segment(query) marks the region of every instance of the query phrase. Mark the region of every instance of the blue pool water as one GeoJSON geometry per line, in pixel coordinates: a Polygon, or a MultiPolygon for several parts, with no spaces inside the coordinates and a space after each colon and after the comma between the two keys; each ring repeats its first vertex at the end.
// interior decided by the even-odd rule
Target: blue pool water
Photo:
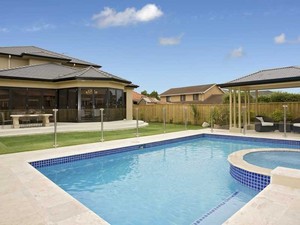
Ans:
{"type": "Polygon", "coordinates": [[[300,152],[296,152],[278,151],[272,151],[270,152],[255,152],[247,154],[244,156],[244,160],[248,162],[249,163],[262,167],[273,169],[279,166],[284,167],[292,168],[296,169],[300,169],[300,152]]]}
{"type": "Polygon", "coordinates": [[[218,225],[222,223],[258,193],[251,189],[240,184],[230,176],[227,156],[232,152],[243,149],[267,147],[292,147],[287,145],[281,145],[264,142],[253,142],[210,137],[200,137],[196,139],[110,155],[38,168],[38,170],[71,195],[113,225],[165,225],[208,224],[218,225]]]}

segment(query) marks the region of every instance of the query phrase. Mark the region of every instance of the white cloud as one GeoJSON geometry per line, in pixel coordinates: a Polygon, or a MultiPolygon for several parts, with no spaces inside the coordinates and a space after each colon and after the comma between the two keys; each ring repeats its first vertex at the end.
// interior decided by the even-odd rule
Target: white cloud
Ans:
{"type": "Polygon", "coordinates": [[[282,44],[286,43],[286,38],[284,33],[282,33],[279,35],[274,37],[274,42],[277,44],[282,44]]]}
{"type": "Polygon", "coordinates": [[[115,10],[106,6],[100,13],[93,15],[92,19],[95,23],[95,27],[100,28],[102,28],[114,26],[124,26],[132,24],[134,24],[142,22],[146,22],[154,20],[162,16],[163,12],[154,4],[148,4],[139,10],[137,10],[133,7],[131,8],[126,8],[124,11],[118,12],[115,10]]]}
{"type": "Polygon", "coordinates": [[[244,56],[245,54],[245,53],[242,47],[238,47],[240,48],[234,49],[232,50],[230,54],[230,57],[233,58],[239,58],[244,56]]]}
{"type": "Polygon", "coordinates": [[[39,31],[52,29],[56,28],[55,26],[51,24],[41,23],[40,24],[36,24],[30,27],[27,27],[23,29],[24,31],[29,32],[37,32],[39,31]]]}
{"type": "Polygon", "coordinates": [[[300,37],[296,38],[298,39],[292,40],[288,40],[286,39],[286,35],[283,33],[282,33],[279,35],[274,37],[274,42],[277,44],[299,44],[300,42],[300,37]]]}
{"type": "Polygon", "coordinates": [[[180,35],[176,37],[165,37],[159,38],[159,44],[162,45],[166,46],[171,45],[179,45],[181,42],[181,40],[183,36],[183,34],[180,35]]]}
{"type": "Polygon", "coordinates": [[[4,27],[2,29],[0,26],[0,33],[6,33],[10,31],[8,29],[4,27]]]}

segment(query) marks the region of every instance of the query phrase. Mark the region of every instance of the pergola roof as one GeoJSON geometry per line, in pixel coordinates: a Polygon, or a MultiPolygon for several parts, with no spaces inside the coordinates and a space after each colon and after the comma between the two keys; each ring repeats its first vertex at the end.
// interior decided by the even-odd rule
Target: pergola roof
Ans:
{"type": "Polygon", "coordinates": [[[227,83],[219,84],[220,87],[225,88],[229,88],[240,87],[243,89],[247,90],[270,89],[289,88],[296,87],[300,87],[300,67],[294,66],[289,67],[275,68],[272,69],[262,70],[240,78],[234,80],[227,83]]]}

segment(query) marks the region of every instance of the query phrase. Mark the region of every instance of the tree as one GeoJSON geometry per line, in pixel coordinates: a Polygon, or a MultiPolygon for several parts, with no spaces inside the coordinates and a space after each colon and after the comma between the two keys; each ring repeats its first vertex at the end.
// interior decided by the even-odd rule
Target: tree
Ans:
{"type": "Polygon", "coordinates": [[[148,97],[152,97],[157,99],[160,100],[160,99],[159,95],[157,91],[152,91],[149,95],[148,92],[145,90],[141,92],[141,94],[148,97]]]}
{"type": "Polygon", "coordinates": [[[159,95],[157,91],[152,91],[149,95],[149,97],[152,97],[157,99],[160,100],[160,99],[159,95]]]}
{"type": "Polygon", "coordinates": [[[146,90],[145,90],[140,93],[143,95],[148,96],[149,95],[146,90]]]}

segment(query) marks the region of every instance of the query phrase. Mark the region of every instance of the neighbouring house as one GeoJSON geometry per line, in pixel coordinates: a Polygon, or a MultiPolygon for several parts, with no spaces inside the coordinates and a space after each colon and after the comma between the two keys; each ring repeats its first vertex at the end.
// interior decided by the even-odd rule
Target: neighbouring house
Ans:
{"type": "Polygon", "coordinates": [[[133,90],[132,95],[133,104],[138,105],[140,101],[140,100],[145,96],[135,91],[134,92],[133,90]]]}
{"type": "Polygon", "coordinates": [[[141,105],[148,105],[157,104],[161,102],[157,99],[153,97],[143,96],[140,100],[138,104],[141,105]]]}
{"type": "Polygon", "coordinates": [[[207,85],[188,86],[186,87],[172,88],[160,94],[161,102],[164,103],[192,103],[213,104],[221,104],[222,102],[222,98],[224,94],[224,91],[217,86],[216,84],[205,84],[207,85]]]}
{"type": "Polygon", "coordinates": [[[133,104],[138,105],[144,105],[157,104],[161,102],[157,99],[153,97],[149,97],[141,94],[137,92],[133,91],[133,95],[132,93],[133,99],[133,104]]]}
{"type": "Polygon", "coordinates": [[[5,113],[5,117],[9,117],[9,115],[19,113],[33,113],[37,112],[52,113],[52,109],[58,108],[58,120],[69,122],[94,121],[99,121],[100,117],[100,108],[104,108],[104,120],[107,121],[127,119],[132,119],[132,92],[138,86],[127,80],[122,78],[100,70],[101,66],[96,64],[33,46],[18,46],[14,47],[0,47],[0,111],[5,113]]]}

